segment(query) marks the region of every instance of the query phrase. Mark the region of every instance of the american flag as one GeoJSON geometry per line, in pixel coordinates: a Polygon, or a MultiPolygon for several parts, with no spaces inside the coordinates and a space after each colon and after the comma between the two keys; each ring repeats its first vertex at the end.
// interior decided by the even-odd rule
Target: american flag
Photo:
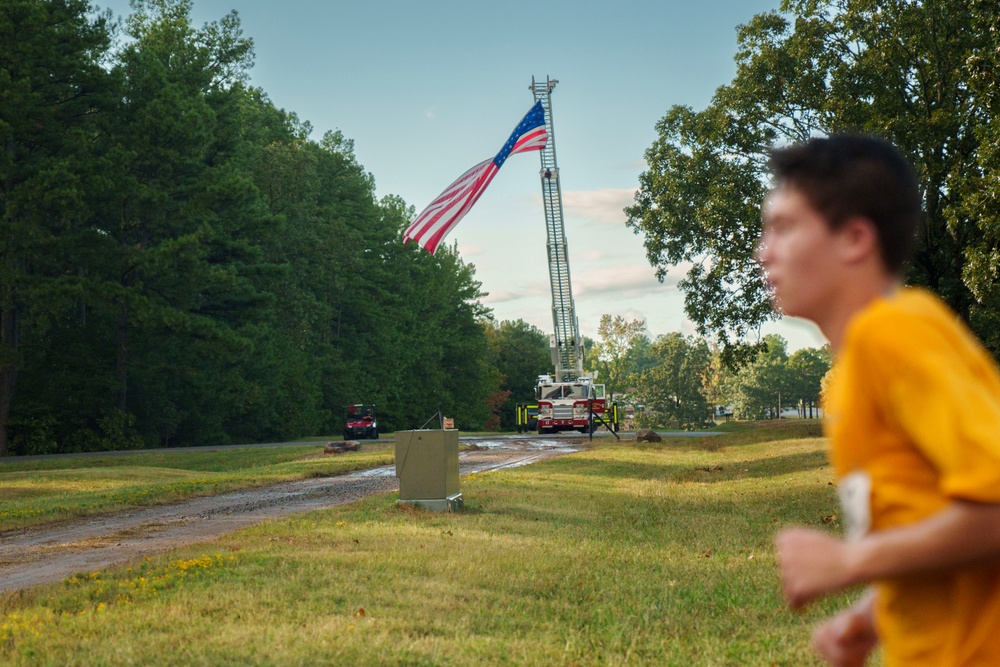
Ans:
{"type": "Polygon", "coordinates": [[[540,150],[545,146],[547,139],[544,112],[541,102],[537,102],[520,122],[496,156],[480,163],[468,170],[431,203],[410,225],[403,234],[403,242],[415,241],[432,255],[450,231],[468,212],[479,198],[509,156],[517,153],[540,150]]]}

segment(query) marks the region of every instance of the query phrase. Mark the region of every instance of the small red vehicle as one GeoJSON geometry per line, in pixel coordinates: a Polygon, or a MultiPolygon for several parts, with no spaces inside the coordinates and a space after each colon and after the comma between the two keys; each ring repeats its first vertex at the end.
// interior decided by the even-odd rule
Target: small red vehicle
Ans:
{"type": "Polygon", "coordinates": [[[345,423],[343,433],[344,440],[373,439],[377,440],[379,436],[375,408],[375,404],[352,404],[345,406],[345,423]]]}

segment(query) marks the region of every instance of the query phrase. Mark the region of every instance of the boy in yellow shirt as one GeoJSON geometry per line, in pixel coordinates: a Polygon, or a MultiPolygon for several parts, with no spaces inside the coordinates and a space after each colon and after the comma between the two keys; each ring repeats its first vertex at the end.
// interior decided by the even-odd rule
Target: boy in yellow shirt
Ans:
{"type": "Polygon", "coordinates": [[[798,528],[782,532],[775,541],[785,597],[797,608],[827,593],[862,584],[873,584],[858,603],[817,627],[813,637],[815,650],[834,666],[863,665],[870,652],[881,642],[886,665],[1000,666],[1000,377],[994,362],[956,316],[928,291],[902,287],[902,276],[921,216],[918,186],[911,167],[889,143],[866,137],[845,135],[819,139],[775,151],[771,160],[776,183],[763,208],[764,229],[758,256],[780,312],[816,322],[838,357],[825,396],[827,434],[847,528],[845,541],[823,532],[798,528]]]}

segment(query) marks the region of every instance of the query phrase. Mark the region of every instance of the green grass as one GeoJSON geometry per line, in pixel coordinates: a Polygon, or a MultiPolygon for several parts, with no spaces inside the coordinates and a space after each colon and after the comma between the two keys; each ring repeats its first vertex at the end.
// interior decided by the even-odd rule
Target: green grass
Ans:
{"type": "Polygon", "coordinates": [[[57,584],[0,597],[0,662],[7,664],[292,665],[337,664],[394,665],[817,665],[808,647],[812,623],[851,599],[840,595],[801,615],[787,610],[779,594],[772,543],[776,528],[793,522],[836,529],[836,499],[820,438],[799,436],[783,424],[706,438],[641,445],[604,440],[594,449],[535,465],[463,478],[464,512],[437,514],[394,505],[392,495],[375,496],[348,506],[290,517],[233,533],[213,544],[186,548],[129,566],[81,575],[57,584]]]}
{"type": "Polygon", "coordinates": [[[337,475],[353,470],[389,464],[393,461],[392,443],[367,443],[359,451],[337,455],[323,455],[323,446],[315,445],[196,451],[144,452],[117,456],[73,457],[0,462],[0,531],[169,502],[305,478],[337,475]]]}
{"type": "MultiPolygon", "coordinates": [[[[727,434],[726,439],[718,442],[724,442],[729,446],[759,442],[763,436],[769,441],[775,441],[795,438],[814,437],[822,437],[822,424],[820,420],[785,419],[779,420],[752,422],[742,422],[733,421],[720,424],[710,430],[727,434]]],[[[700,441],[707,444],[707,438],[700,441]]],[[[708,436],[713,439],[719,436],[708,436]]]]}

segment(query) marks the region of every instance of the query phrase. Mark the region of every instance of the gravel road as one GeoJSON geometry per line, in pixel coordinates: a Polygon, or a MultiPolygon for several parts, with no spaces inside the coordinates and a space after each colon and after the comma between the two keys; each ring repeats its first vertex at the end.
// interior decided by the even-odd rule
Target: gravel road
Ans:
{"type": "MultiPolygon", "coordinates": [[[[378,493],[389,493],[399,489],[394,466],[386,466],[335,477],[312,479],[140,509],[75,522],[8,532],[0,535],[0,593],[56,581],[80,572],[90,572],[183,545],[211,541],[226,533],[267,520],[295,513],[338,506],[378,493]]],[[[567,435],[544,437],[526,435],[476,438],[462,437],[463,444],[474,444],[478,449],[460,453],[460,474],[464,475],[526,465],[556,456],[578,451],[587,445],[586,438],[567,435]]]]}

